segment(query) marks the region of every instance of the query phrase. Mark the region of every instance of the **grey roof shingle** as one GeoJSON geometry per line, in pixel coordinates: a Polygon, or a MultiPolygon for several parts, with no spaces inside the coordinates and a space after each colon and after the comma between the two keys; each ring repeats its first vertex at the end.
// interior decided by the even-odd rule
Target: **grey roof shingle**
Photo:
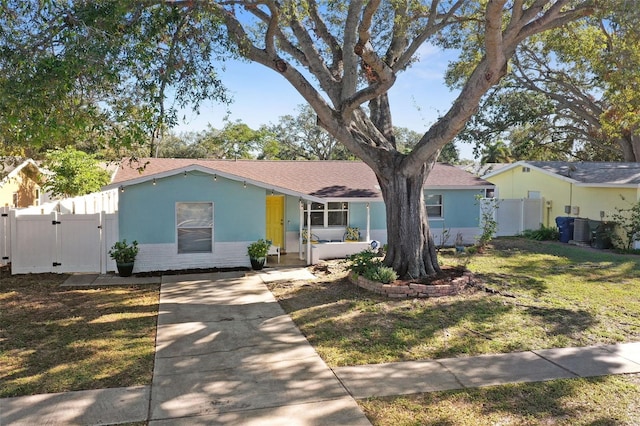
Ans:
{"type": "MultiPolygon", "coordinates": [[[[276,161],[254,160],[214,160],[155,158],[142,158],[132,163],[128,160],[123,160],[115,175],[111,185],[121,184],[144,177],[151,179],[156,175],[174,171],[178,173],[183,169],[190,166],[206,167],[213,173],[217,172],[233,175],[239,178],[260,182],[265,185],[288,189],[297,193],[306,194],[322,198],[379,198],[381,195],[375,175],[367,165],[358,161],[276,161]]],[[[492,184],[458,168],[445,164],[437,164],[426,181],[426,188],[449,187],[492,187],[492,184]]]]}
{"type": "Polygon", "coordinates": [[[551,161],[526,161],[528,164],[558,175],[566,177],[585,184],[640,184],[640,163],[602,162],[573,162],[551,161]]]}

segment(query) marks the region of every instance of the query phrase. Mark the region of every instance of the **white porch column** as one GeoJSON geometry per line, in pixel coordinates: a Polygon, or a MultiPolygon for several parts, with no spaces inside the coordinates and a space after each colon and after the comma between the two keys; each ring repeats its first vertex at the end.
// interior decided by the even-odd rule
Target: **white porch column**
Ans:
{"type": "Polygon", "coordinates": [[[307,236],[306,261],[307,265],[311,265],[311,242],[312,238],[311,219],[311,204],[308,200],[307,203],[307,229],[308,233],[307,236]]]}
{"type": "Polygon", "coordinates": [[[366,225],[366,241],[369,242],[371,241],[370,232],[370,204],[368,203],[366,203],[367,218],[366,225]]]}
{"type": "Polygon", "coordinates": [[[304,226],[304,224],[303,202],[300,198],[299,203],[299,258],[300,260],[304,260],[303,255],[303,245],[302,247],[303,239],[302,234],[304,226]]]}

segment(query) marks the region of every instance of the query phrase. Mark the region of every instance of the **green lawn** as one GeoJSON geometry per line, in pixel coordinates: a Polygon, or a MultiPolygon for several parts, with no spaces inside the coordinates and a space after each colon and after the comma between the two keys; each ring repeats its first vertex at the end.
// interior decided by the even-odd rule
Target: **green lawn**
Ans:
{"type": "Polygon", "coordinates": [[[117,287],[83,289],[59,287],[67,276],[51,274],[37,274],[10,276],[5,268],[0,279],[0,397],[137,385],[147,385],[151,382],[154,356],[159,294],[159,286],[117,287]]]}
{"type": "MultiPolygon", "coordinates": [[[[272,286],[272,290],[282,305],[329,365],[338,366],[510,352],[534,349],[636,341],[640,340],[640,258],[586,250],[572,246],[518,239],[495,240],[492,250],[472,258],[468,266],[494,294],[472,288],[462,295],[442,298],[399,300],[385,298],[353,286],[341,272],[328,275],[314,283],[291,283],[272,286]]],[[[442,256],[443,263],[458,264],[462,258],[451,256],[442,256]]]]}
{"type": "MultiPolygon", "coordinates": [[[[332,366],[338,366],[511,352],[535,349],[640,341],[640,257],[614,254],[555,243],[548,243],[514,238],[495,240],[488,252],[469,258],[451,255],[440,256],[443,264],[457,265],[468,261],[468,268],[482,280],[482,288],[470,288],[460,296],[430,299],[395,300],[372,294],[349,283],[335,263],[317,282],[282,283],[271,285],[272,291],[325,361],[332,366]]],[[[374,398],[358,402],[375,425],[640,425],[640,374],[588,379],[554,380],[549,382],[511,385],[385,398],[374,398]]]]}
{"type": "Polygon", "coordinates": [[[521,425],[601,425],[640,425],[640,375],[580,379],[568,379],[539,383],[529,383],[395,397],[371,399],[358,402],[375,426],[410,426],[444,425],[467,426],[521,425]]]}
{"type": "MultiPolygon", "coordinates": [[[[640,340],[640,257],[586,250],[562,244],[500,238],[487,253],[470,258],[468,266],[492,292],[470,287],[463,295],[436,299],[392,300],[368,292],[349,283],[341,266],[333,263],[317,282],[290,282],[270,285],[273,293],[329,365],[336,366],[473,355],[555,347],[636,341],[640,340]]],[[[71,289],[59,287],[66,275],[38,274],[10,277],[5,270],[0,277],[0,397],[64,391],[150,384],[152,375],[159,286],[121,287],[71,289]]],[[[588,379],[560,380],[358,401],[375,425],[536,425],[540,424],[639,425],[640,375],[630,375],[588,379]]],[[[447,255],[440,257],[444,264],[459,264],[464,258],[447,255]]]]}

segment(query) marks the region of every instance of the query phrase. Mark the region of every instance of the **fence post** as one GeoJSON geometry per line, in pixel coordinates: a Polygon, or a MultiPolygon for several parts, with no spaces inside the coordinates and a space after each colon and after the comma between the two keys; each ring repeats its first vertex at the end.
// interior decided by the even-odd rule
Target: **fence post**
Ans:
{"type": "MultiPolygon", "coordinates": [[[[10,262],[13,257],[11,254],[16,253],[16,249],[15,245],[17,240],[16,235],[17,228],[16,223],[16,209],[9,209],[9,220],[10,240],[9,238],[10,248],[9,250],[10,254],[10,262]]],[[[13,272],[13,267],[12,270],[13,272]]]]}
{"type": "Polygon", "coordinates": [[[10,245],[10,224],[9,215],[10,211],[9,207],[0,207],[0,261],[0,265],[6,264],[10,262],[10,252],[11,254],[10,245]]]}
{"type": "Polygon", "coordinates": [[[106,213],[103,209],[100,213],[100,274],[106,274],[107,270],[107,236],[106,229],[107,225],[106,220],[106,213]]]}

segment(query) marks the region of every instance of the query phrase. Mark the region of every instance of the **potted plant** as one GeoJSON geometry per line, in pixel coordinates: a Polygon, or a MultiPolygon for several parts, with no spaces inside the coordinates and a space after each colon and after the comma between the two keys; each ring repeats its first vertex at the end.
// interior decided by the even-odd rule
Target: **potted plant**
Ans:
{"type": "Polygon", "coordinates": [[[118,272],[121,277],[127,277],[132,275],[135,259],[138,252],[138,242],[134,240],[131,244],[127,244],[126,238],[121,241],[118,241],[114,244],[109,252],[110,257],[116,261],[118,272]]]}
{"type": "Polygon", "coordinates": [[[255,242],[251,243],[247,248],[247,252],[249,256],[253,271],[254,270],[261,270],[264,266],[267,255],[272,242],[264,239],[260,239],[255,242]]]}

